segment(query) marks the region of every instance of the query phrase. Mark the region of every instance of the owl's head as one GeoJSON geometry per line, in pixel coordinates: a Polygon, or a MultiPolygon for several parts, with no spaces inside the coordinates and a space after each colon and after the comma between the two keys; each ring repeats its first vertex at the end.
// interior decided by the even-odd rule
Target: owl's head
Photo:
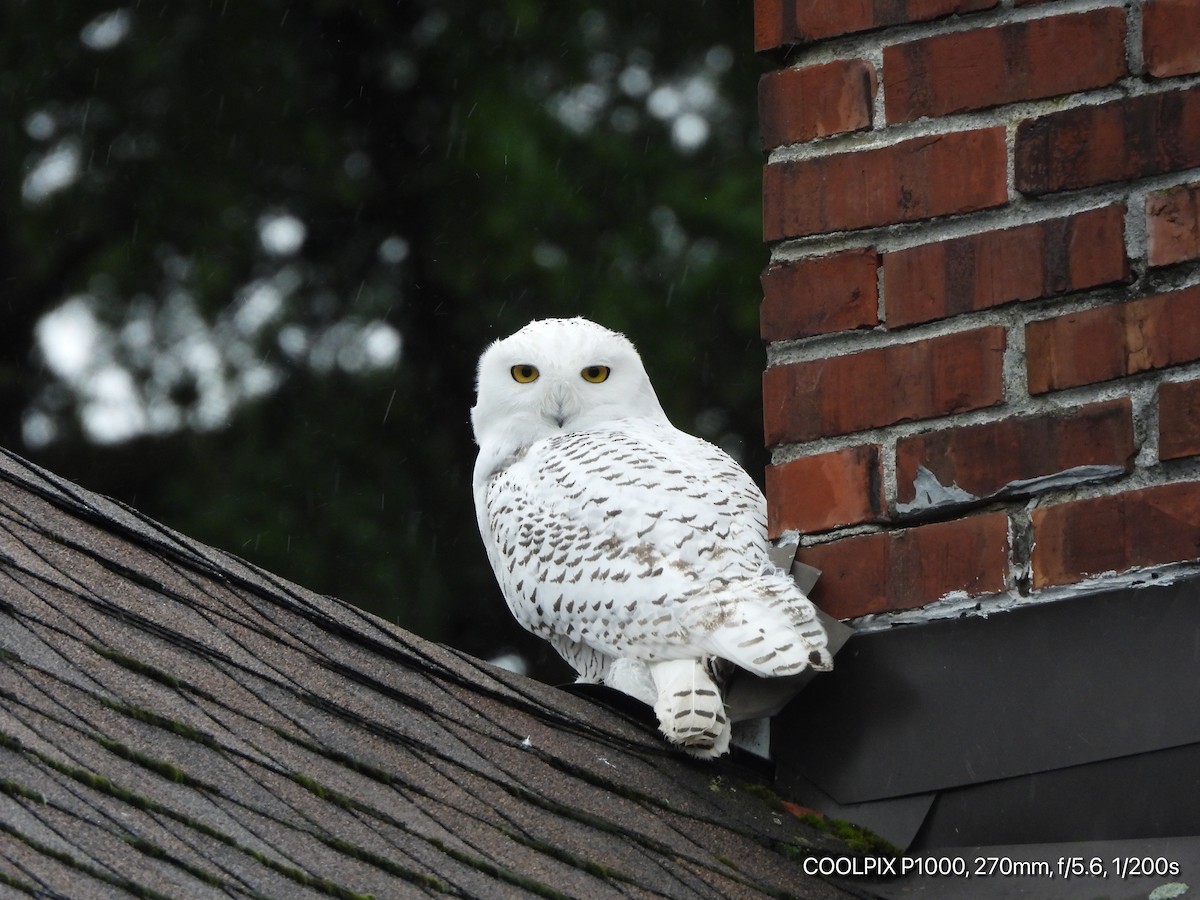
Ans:
{"type": "Polygon", "coordinates": [[[667,421],[638,353],[630,341],[622,335],[582,318],[535,320],[511,336],[491,344],[482,355],[478,366],[477,401],[471,415],[477,444],[506,455],[539,439],[558,434],[598,427],[620,419],[643,418],[663,423],[667,421]]]}

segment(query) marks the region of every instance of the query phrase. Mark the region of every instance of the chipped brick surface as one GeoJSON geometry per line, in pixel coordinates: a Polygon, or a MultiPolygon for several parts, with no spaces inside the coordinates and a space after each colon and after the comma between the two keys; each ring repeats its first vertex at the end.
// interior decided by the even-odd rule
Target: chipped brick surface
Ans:
{"type": "Polygon", "coordinates": [[[1130,269],[1125,255],[1123,206],[1110,206],[1067,217],[980,233],[883,254],[885,317],[889,327],[909,325],[998,306],[1009,302],[1034,299],[1130,279],[1130,269]]]}
{"type": "Polygon", "coordinates": [[[1124,493],[1042,507],[1032,512],[1034,547],[1032,558],[1034,587],[1042,587],[1072,583],[1089,576],[1200,558],[1200,482],[1184,482],[1161,485],[1124,493]]]}
{"type": "Polygon", "coordinates": [[[759,87],[759,117],[761,138],[764,149],[829,135],[870,128],[876,83],[875,69],[867,61],[850,59],[802,68],[788,68],[763,75],[759,87]]]}
{"type": "Polygon", "coordinates": [[[957,591],[973,596],[999,592],[1008,586],[1008,519],[1003,513],[992,513],[941,523],[847,537],[839,540],[802,547],[796,558],[822,570],[822,576],[811,597],[827,613],[840,618],[920,607],[957,591]]]}
{"type": "Polygon", "coordinates": [[[1005,128],[999,127],[934,136],[912,138],[886,147],[769,164],[764,171],[764,238],[769,241],[815,234],[907,222],[1000,206],[1007,202],[1005,128]]]}
{"type": "Polygon", "coordinates": [[[1147,238],[1148,244],[1147,258],[1150,266],[1165,266],[1200,258],[1200,183],[1192,183],[1149,194],[1146,199],[1147,238]]]}
{"type": "Polygon", "coordinates": [[[1143,55],[1147,70],[1153,77],[1164,78],[1200,72],[1200,5],[1193,0],[1145,0],[1142,5],[1142,39],[1143,55]]]}
{"type": "Polygon", "coordinates": [[[832,528],[871,521],[880,517],[882,506],[880,455],[879,446],[868,445],[815,455],[768,467],[766,471],[766,493],[768,500],[768,530],[773,539],[789,529],[812,533],[832,528]]]}
{"type": "Polygon", "coordinates": [[[992,8],[998,5],[998,0],[885,0],[860,0],[832,3],[827,0],[756,0],[754,7],[755,48],[759,51],[773,50],[788,45],[806,43],[824,38],[894,25],[916,22],[992,8]]]}
{"type": "Polygon", "coordinates": [[[1032,195],[1091,187],[1129,179],[1145,177],[1200,166],[1200,87],[1125,98],[1098,105],[1089,105],[1050,114],[1023,122],[1017,129],[1015,156],[1015,177],[1017,190],[1032,195]]]}
{"type": "Polygon", "coordinates": [[[830,255],[771,265],[763,274],[761,280],[764,298],[760,312],[761,337],[768,342],[796,339],[813,335],[870,327],[878,324],[877,253],[871,248],[861,248],[830,255]]]}
{"type": "Polygon", "coordinates": [[[926,419],[994,405],[1003,400],[1003,377],[1004,329],[993,326],[869,351],[772,367],[764,375],[764,418],[767,446],[849,433],[916,419],[926,419]]]}
{"type": "Polygon", "coordinates": [[[1106,381],[1140,372],[1163,368],[1200,359],[1200,286],[1183,290],[1101,307],[1030,323],[1026,329],[1027,364],[1030,392],[1037,393],[1106,381]]]}
{"type": "Polygon", "coordinates": [[[900,122],[1092,89],[1111,84],[1126,74],[1125,55],[1125,17],[1123,9],[1109,8],[967,31],[959,31],[888,46],[884,50],[884,70],[888,87],[884,97],[887,121],[900,122]],[[1065,47],[1088,47],[1087,52],[1062,52],[1065,47]]]}
{"type": "Polygon", "coordinates": [[[1181,381],[1161,384],[1158,390],[1159,412],[1159,457],[1162,461],[1200,455],[1200,380],[1181,381]]]}
{"type": "Polygon", "coordinates": [[[1043,486],[1061,485],[1102,475],[1108,477],[1130,470],[1134,449],[1132,406],[1128,397],[1065,411],[1055,414],[1003,419],[995,422],[920,433],[897,441],[898,503],[911,504],[916,500],[919,471],[925,470],[941,485],[958,489],[978,498],[988,498],[1004,491],[1025,496],[1043,486]]]}

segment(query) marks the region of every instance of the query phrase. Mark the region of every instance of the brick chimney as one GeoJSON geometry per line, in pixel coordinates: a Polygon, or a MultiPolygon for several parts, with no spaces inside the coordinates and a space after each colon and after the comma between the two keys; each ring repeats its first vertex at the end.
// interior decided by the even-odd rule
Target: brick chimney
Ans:
{"type": "Polygon", "coordinates": [[[764,234],[772,256],[763,277],[762,336],[769,351],[764,383],[764,431],[773,455],[766,481],[772,536],[800,533],[799,560],[824,570],[813,599],[839,619],[888,613],[888,621],[992,611],[1125,580],[1153,580],[1200,572],[1200,1],[1184,0],[1079,3],[971,0],[824,2],[820,0],[755,0],[755,48],[779,65],[760,84],[764,234]]]}

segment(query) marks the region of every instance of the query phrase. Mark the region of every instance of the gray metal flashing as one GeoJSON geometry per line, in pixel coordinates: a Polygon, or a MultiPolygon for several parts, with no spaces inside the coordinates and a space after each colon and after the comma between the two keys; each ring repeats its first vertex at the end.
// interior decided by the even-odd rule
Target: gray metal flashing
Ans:
{"type": "Polygon", "coordinates": [[[968,617],[854,635],[840,653],[834,673],[813,682],[774,722],[772,750],[781,789],[813,807],[858,821],[902,846],[921,848],[1009,843],[1200,835],[1200,580],[1180,581],[1169,584],[1128,587],[1010,611],[985,618],[968,617]]]}

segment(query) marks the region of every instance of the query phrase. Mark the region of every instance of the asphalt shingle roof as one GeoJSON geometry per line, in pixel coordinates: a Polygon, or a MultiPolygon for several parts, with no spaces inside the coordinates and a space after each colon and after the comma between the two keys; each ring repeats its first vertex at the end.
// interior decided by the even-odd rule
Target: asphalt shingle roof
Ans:
{"type": "Polygon", "coordinates": [[[747,768],[694,762],[667,748],[655,732],[614,710],[422,640],[351,606],[300,588],[221,551],[205,546],[7,453],[0,452],[0,890],[39,896],[240,897],[474,896],[677,897],[846,896],[842,888],[802,874],[799,858],[808,853],[844,853],[846,849],[773,804],[747,768]]]}

